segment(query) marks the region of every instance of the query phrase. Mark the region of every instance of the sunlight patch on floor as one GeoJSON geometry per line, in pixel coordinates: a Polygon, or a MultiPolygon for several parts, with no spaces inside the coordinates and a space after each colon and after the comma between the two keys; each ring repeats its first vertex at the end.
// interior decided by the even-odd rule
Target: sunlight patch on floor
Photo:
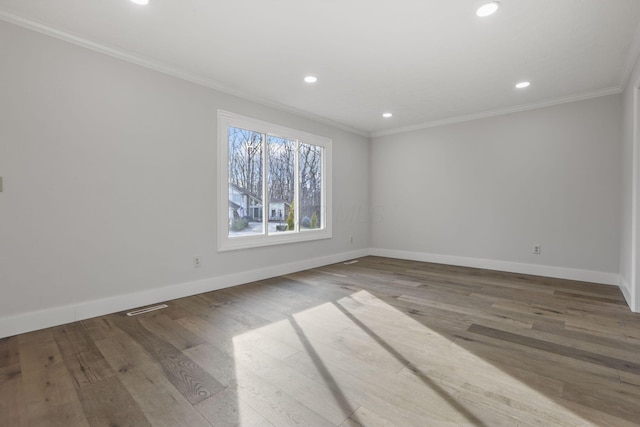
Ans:
{"type": "Polygon", "coordinates": [[[442,424],[509,425],[539,423],[545,425],[586,425],[590,423],[542,393],[457,344],[454,338],[440,334],[394,308],[365,291],[360,291],[332,303],[325,303],[297,313],[285,319],[234,337],[233,342],[239,411],[246,407],[261,414],[277,425],[305,424],[320,425],[338,425],[349,417],[368,425],[383,425],[387,423],[418,425],[428,420],[442,424]]]}

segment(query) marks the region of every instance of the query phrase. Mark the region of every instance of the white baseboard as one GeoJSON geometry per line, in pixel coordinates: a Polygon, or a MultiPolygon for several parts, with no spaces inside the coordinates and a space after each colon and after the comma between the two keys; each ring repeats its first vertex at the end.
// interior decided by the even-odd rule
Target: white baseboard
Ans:
{"type": "Polygon", "coordinates": [[[618,285],[628,305],[633,312],[638,312],[635,302],[632,295],[633,295],[632,290],[630,285],[622,275],[620,275],[620,279],[618,285]]]}
{"type": "Polygon", "coordinates": [[[196,281],[176,284],[134,293],[120,295],[37,311],[4,317],[0,317],[0,338],[6,337],[116,312],[127,310],[169,300],[225,288],[331,264],[369,255],[369,249],[364,249],[284,264],[222,276],[214,277],[196,281]]]}
{"type": "Polygon", "coordinates": [[[465,257],[395,250],[372,248],[370,254],[377,256],[410,260],[443,264],[477,268],[541,276],[580,281],[597,283],[617,286],[619,281],[619,275],[614,273],[551,266],[484,259],[465,257]]]}
{"type": "Polygon", "coordinates": [[[347,252],[227,275],[190,282],[176,284],[144,291],[88,301],[0,318],[0,338],[72,322],[197,294],[221,289],[323,266],[369,255],[494,270],[597,283],[619,286],[633,312],[634,310],[631,289],[627,282],[617,274],[605,272],[474,258],[385,249],[373,248],[347,252]]]}

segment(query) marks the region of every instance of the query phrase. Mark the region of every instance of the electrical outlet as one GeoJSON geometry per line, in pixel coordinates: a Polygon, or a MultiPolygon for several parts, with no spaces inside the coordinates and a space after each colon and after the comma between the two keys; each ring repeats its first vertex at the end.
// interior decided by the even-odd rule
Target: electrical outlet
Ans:
{"type": "Polygon", "coordinates": [[[194,256],[193,259],[193,266],[194,268],[198,268],[201,267],[201,257],[199,256],[194,256]]]}
{"type": "Polygon", "coordinates": [[[541,245],[539,244],[537,244],[533,246],[533,254],[534,254],[538,255],[541,254],[541,245]]]}

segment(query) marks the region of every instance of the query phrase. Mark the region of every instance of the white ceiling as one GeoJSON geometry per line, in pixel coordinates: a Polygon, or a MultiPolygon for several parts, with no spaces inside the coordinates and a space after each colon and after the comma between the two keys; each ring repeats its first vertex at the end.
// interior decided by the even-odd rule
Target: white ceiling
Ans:
{"type": "Polygon", "coordinates": [[[224,91],[332,122],[368,135],[460,120],[621,91],[639,52],[640,0],[501,0],[502,6],[495,15],[481,19],[474,14],[484,0],[399,0],[389,1],[351,0],[152,0],[144,7],[125,0],[0,0],[0,19],[19,24],[224,91]],[[306,74],[318,75],[319,81],[312,86],[301,81],[306,74]],[[523,91],[514,88],[515,82],[529,79],[532,85],[523,91]],[[393,111],[392,119],[383,119],[382,112],[393,111]]]}

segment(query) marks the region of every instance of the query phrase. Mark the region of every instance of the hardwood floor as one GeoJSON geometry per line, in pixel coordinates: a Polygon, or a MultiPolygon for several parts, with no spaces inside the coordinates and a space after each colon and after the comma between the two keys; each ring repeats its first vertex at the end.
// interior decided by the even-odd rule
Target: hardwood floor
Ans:
{"type": "Polygon", "coordinates": [[[640,425],[640,315],[631,313],[617,287],[368,256],[351,265],[337,264],[233,288],[167,302],[169,308],[134,317],[119,313],[0,340],[0,426],[289,426],[442,426],[465,425],[490,426],[611,426],[640,425]]]}

